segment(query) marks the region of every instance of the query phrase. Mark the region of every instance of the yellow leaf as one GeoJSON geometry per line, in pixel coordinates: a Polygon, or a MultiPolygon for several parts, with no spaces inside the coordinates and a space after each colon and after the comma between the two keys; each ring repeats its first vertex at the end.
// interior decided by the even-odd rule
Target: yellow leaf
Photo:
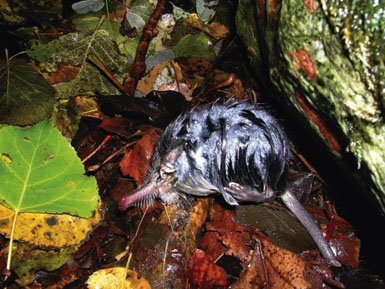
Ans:
{"type": "MultiPolygon", "coordinates": [[[[24,213],[19,213],[16,222],[14,238],[17,241],[27,242],[36,246],[43,247],[59,248],[79,245],[87,236],[87,234],[101,221],[100,206],[100,202],[92,218],[83,218],[65,214],[24,213]]],[[[13,219],[14,215],[14,211],[5,207],[5,206],[0,205],[0,233],[9,238],[10,236],[13,219]]]]}
{"type": "Polygon", "coordinates": [[[89,278],[86,283],[88,284],[88,289],[124,289],[151,289],[148,281],[143,278],[138,279],[137,273],[131,270],[127,270],[127,272],[125,275],[125,268],[121,267],[116,267],[114,268],[102,269],[93,273],[89,278]]]}
{"type": "Polygon", "coordinates": [[[191,25],[192,26],[206,33],[217,40],[225,37],[229,31],[227,27],[217,22],[213,22],[209,24],[207,24],[203,23],[199,17],[194,13],[190,14],[189,14],[185,21],[191,25]]]}

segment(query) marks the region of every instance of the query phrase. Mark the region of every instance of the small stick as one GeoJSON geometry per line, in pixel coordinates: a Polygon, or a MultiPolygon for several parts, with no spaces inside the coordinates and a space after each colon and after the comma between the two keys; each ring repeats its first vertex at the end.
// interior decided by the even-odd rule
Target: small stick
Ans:
{"type": "Polygon", "coordinates": [[[128,143],[120,149],[115,152],[106,158],[102,163],[96,164],[92,166],[88,167],[88,171],[94,171],[98,170],[98,169],[109,161],[118,154],[128,147],[136,143],[136,141],[133,141],[128,143]]]}
{"type": "Polygon", "coordinates": [[[149,45],[151,41],[155,36],[155,29],[160,18],[165,8],[166,0],[159,0],[157,6],[149,19],[145,28],[142,33],[140,40],[137,47],[135,59],[133,64],[131,68],[130,75],[124,81],[124,94],[129,96],[133,96],[138,82],[140,78],[144,72],[146,68],[145,62],[145,58],[149,45]]]}
{"type": "Polygon", "coordinates": [[[107,135],[97,148],[93,151],[86,157],[82,160],[82,162],[83,164],[94,155],[101,149],[101,147],[111,139],[111,135],[107,135]]]}
{"type": "Polygon", "coordinates": [[[91,62],[99,68],[106,76],[109,79],[113,82],[122,93],[124,93],[124,87],[107,68],[101,60],[95,55],[90,55],[88,58],[91,62]]]}

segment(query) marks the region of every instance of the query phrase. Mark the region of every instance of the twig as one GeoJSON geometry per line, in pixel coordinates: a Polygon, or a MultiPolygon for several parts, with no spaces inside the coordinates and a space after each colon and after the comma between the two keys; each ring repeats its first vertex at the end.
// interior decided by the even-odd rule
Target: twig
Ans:
{"type": "Polygon", "coordinates": [[[145,62],[145,58],[149,45],[151,41],[155,36],[155,29],[160,18],[165,8],[166,0],[159,0],[157,6],[149,19],[147,24],[145,28],[142,33],[140,40],[137,47],[135,59],[133,64],[131,68],[130,75],[124,81],[124,90],[125,94],[129,96],[133,96],[138,82],[140,78],[145,71],[146,67],[145,62]]]}
{"type": "Polygon", "coordinates": [[[99,68],[106,76],[109,79],[113,82],[122,93],[124,93],[124,87],[115,77],[106,67],[102,61],[95,55],[90,55],[88,58],[91,62],[99,68]]]}
{"type": "Polygon", "coordinates": [[[124,146],[115,152],[113,153],[109,156],[101,163],[90,166],[87,170],[90,172],[90,171],[94,171],[98,170],[98,169],[109,161],[118,154],[128,147],[136,143],[136,140],[128,143],[124,146]]]}
{"type": "Polygon", "coordinates": [[[111,139],[111,135],[107,135],[103,141],[101,142],[99,146],[86,157],[82,160],[82,162],[83,164],[94,155],[101,149],[101,147],[111,139]]]}
{"type": "Polygon", "coordinates": [[[302,162],[312,173],[316,175],[319,180],[324,184],[325,184],[325,182],[322,177],[318,174],[315,168],[307,161],[303,155],[299,153],[293,148],[291,149],[293,152],[302,162]]]}

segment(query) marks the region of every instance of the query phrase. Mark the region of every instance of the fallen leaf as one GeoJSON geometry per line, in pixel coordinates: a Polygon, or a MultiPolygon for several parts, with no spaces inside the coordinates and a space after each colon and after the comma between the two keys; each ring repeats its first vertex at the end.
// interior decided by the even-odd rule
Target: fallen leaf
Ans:
{"type": "Polygon", "coordinates": [[[140,185],[149,167],[153,153],[155,144],[159,136],[159,130],[155,129],[149,129],[146,133],[135,145],[134,149],[128,151],[121,161],[119,165],[123,175],[125,176],[129,175],[135,179],[138,185],[140,185]]]}
{"type": "Polygon", "coordinates": [[[192,26],[206,33],[212,37],[218,40],[225,37],[229,32],[228,28],[222,24],[217,22],[213,22],[209,24],[203,23],[201,19],[199,18],[197,14],[193,13],[188,15],[187,19],[185,21],[191,25],[192,26]]]}
{"type": "Polygon", "coordinates": [[[35,277],[35,273],[40,270],[48,271],[52,271],[57,269],[67,262],[71,255],[76,251],[76,247],[65,247],[60,249],[50,250],[46,250],[20,242],[20,243],[13,243],[12,270],[20,277],[21,285],[24,286],[34,281],[35,277]]]}
{"type": "Polygon", "coordinates": [[[41,63],[40,68],[42,72],[55,73],[64,64],[73,67],[78,67],[79,71],[74,78],[69,81],[57,83],[53,86],[56,91],[56,97],[64,99],[79,95],[118,95],[120,92],[101,70],[87,60],[90,55],[95,55],[118,80],[122,81],[127,72],[128,62],[118,51],[116,45],[110,37],[103,30],[94,34],[84,33],[69,33],[49,43],[57,50],[47,63],[41,63]]]}
{"type": "Polygon", "coordinates": [[[151,289],[149,283],[143,278],[138,278],[138,274],[131,270],[127,270],[122,267],[113,267],[115,268],[102,269],[95,272],[89,277],[87,281],[88,289],[113,289],[117,288],[126,289],[151,289]]]}
{"type": "Polygon", "coordinates": [[[104,117],[102,121],[98,127],[110,133],[116,134],[120,136],[125,137],[129,136],[130,135],[126,133],[131,131],[133,125],[133,121],[129,119],[122,117],[117,116],[119,117],[104,117]]]}
{"type": "MultiPolygon", "coordinates": [[[[221,255],[226,255],[236,257],[244,268],[239,279],[232,286],[232,288],[257,288],[265,286],[264,284],[268,284],[269,288],[277,289],[288,288],[311,288],[314,284],[307,280],[310,273],[307,268],[309,262],[296,254],[275,245],[263,234],[255,230],[233,222],[235,214],[234,210],[227,210],[223,208],[218,204],[214,204],[210,211],[211,222],[206,223],[206,233],[201,240],[200,245],[211,258],[214,259],[221,255]]],[[[321,278],[317,275],[310,280],[318,281],[321,278]]]]}
{"type": "MultiPolygon", "coordinates": [[[[17,241],[27,242],[36,246],[43,247],[47,247],[62,248],[62,247],[78,245],[86,238],[88,234],[102,219],[98,208],[92,218],[83,218],[65,214],[53,214],[31,213],[18,213],[17,220],[15,226],[14,239],[17,241]]],[[[5,207],[0,205],[0,232],[9,238],[11,233],[14,211],[5,207]]]]}
{"type": "Polygon", "coordinates": [[[140,80],[137,87],[137,90],[141,91],[142,93],[147,95],[148,94],[154,90],[155,85],[159,86],[163,83],[159,83],[159,78],[162,73],[166,68],[173,71],[172,73],[174,74],[169,80],[171,80],[167,82],[173,82],[175,78],[175,73],[176,73],[176,77],[179,81],[183,79],[183,76],[180,69],[178,65],[173,65],[172,63],[173,59],[169,59],[158,65],[153,68],[146,76],[141,79],[140,80]],[[174,71],[174,66],[175,68],[176,71],[174,71]],[[157,85],[156,81],[158,81],[157,85]]]}
{"type": "Polygon", "coordinates": [[[59,69],[55,72],[49,75],[50,74],[45,73],[47,81],[51,84],[54,84],[62,82],[66,82],[75,78],[80,69],[77,67],[72,66],[68,65],[60,65],[59,69]]]}
{"type": "Polygon", "coordinates": [[[86,217],[92,216],[99,200],[98,190],[95,178],[86,176],[84,167],[73,148],[57,129],[47,121],[43,121],[30,128],[24,128],[8,126],[0,129],[0,156],[8,156],[8,160],[4,159],[0,162],[0,203],[17,212],[65,213],[86,217]]]}
{"type": "Polygon", "coordinates": [[[26,126],[31,125],[48,118],[51,114],[54,107],[55,91],[43,77],[38,73],[34,67],[24,60],[15,58],[9,61],[9,67],[5,61],[0,61],[0,123],[26,126]]]}
{"type": "Polygon", "coordinates": [[[189,34],[182,37],[180,40],[173,48],[174,53],[176,58],[181,57],[185,57],[194,56],[204,58],[211,61],[215,60],[215,55],[212,49],[212,41],[205,33],[201,32],[195,35],[189,34]]]}
{"type": "Polygon", "coordinates": [[[196,285],[200,288],[204,286],[204,287],[208,287],[216,285],[219,286],[225,286],[227,281],[226,278],[226,274],[225,270],[221,267],[215,264],[203,250],[196,249],[193,254],[190,260],[189,265],[189,272],[188,270],[189,279],[192,283],[196,285]]]}

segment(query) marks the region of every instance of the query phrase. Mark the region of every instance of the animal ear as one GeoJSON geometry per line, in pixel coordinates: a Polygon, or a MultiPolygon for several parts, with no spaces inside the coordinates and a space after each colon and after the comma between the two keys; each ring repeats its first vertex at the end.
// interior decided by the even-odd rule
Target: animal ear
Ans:
{"type": "Polygon", "coordinates": [[[161,159],[160,170],[161,174],[165,173],[167,174],[175,172],[175,166],[174,166],[176,161],[179,157],[182,151],[182,146],[180,145],[178,146],[163,156],[162,161],[161,159]]]}

